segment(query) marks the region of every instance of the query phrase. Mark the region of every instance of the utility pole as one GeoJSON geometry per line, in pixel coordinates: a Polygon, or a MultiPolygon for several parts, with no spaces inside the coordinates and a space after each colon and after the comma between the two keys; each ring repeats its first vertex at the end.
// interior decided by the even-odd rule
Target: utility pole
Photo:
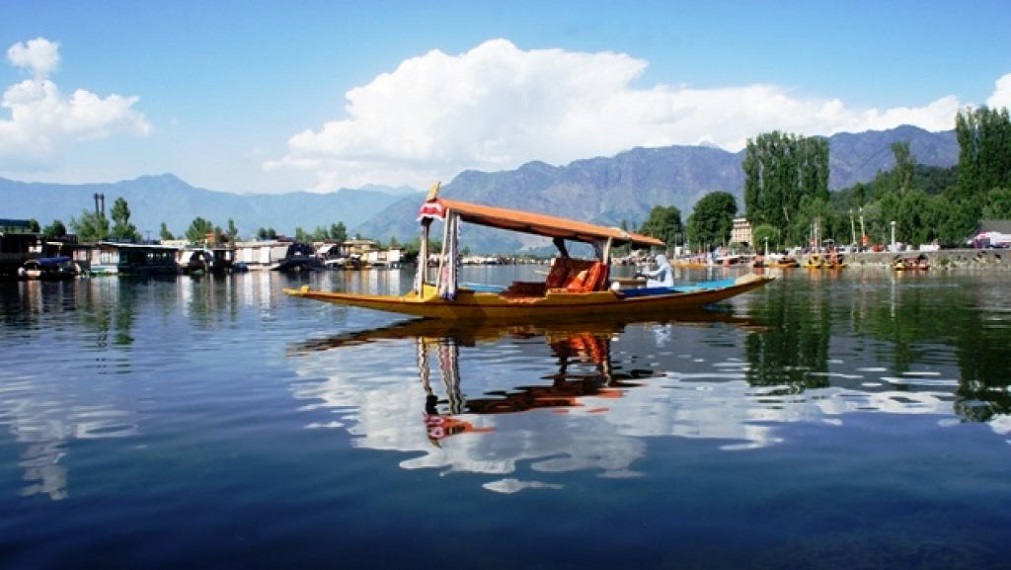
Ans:
{"type": "Polygon", "coordinates": [[[853,246],[857,246],[857,243],[855,233],[855,225],[853,213],[853,209],[851,207],[850,211],[851,225],[851,236],[852,240],[851,242],[853,246]]]}
{"type": "Polygon", "coordinates": [[[861,233],[862,237],[861,246],[867,246],[868,244],[864,242],[867,236],[864,224],[863,208],[860,206],[860,215],[861,233]]]}

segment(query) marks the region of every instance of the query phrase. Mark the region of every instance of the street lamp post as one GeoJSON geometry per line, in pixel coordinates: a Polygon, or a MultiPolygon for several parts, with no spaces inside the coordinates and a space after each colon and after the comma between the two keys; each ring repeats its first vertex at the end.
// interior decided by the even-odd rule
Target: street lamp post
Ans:
{"type": "Polygon", "coordinates": [[[896,250],[895,232],[896,228],[896,221],[890,221],[891,231],[891,251],[895,252],[896,250]]]}

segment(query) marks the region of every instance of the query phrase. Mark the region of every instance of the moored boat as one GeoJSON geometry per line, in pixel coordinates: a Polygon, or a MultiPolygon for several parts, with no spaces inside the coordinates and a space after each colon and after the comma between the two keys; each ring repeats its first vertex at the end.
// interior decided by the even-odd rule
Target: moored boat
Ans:
{"type": "Polygon", "coordinates": [[[25,262],[22,267],[23,276],[28,279],[37,280],[70,280],[76,278],[80,273],[77,266],[71,258],[66,256],[58,256],[56,257],[34,258],[25,262]]]}
{"type": "Polygon", "coordinates": [[[819,252],[814,252],[810,253],[804,257],[801,265],[806,268],[811,269],[840,269],[846,266],[846,261],[844,255],[834,250],[825,253],[819,252]]]}
{"type": "Polygon", "coordinates": [[[774,255],[769,257],[764,261],[764,266],[770,268],[794,268],[799,267],[799,263],[795,257],[786,255],[774,255]]]}
{"type": "Polygon", "coordinates": [[[914,257],[904,257],[896,256],[893,262],[893,268],[897,271],[924,271],[929,269],[929,261],[926,255],[922,254],[914,257]]]}
{"type": "Polygon", "coordinates": [[[295,242],[289,245],[284,258],[278,263],[270,268],[271,270],[288,273],[292,273],[304,271],[316,271],[324,268],[324,262],[316,254],[315,248],[311,244],[295,242]]]}
{"type": "Polygon", "coordinates": [[[766,284],[774,278],[751,273],[734,279],[663,287],[623,287],[621,282],[609,279],[612,248],[627,245],[641,248],[665,246],[663,242],[653,237],[558,217],[440,198],[437,184],[421,208],[419,217],[422,227],[420,259],[428,259],[429,230],[435,219],[444,221],[443,248],[432,280],[426,264],[420,264],[413,290],[402,296],[315,291],[307,287],[284,290],[289,296],[428,318],[443,319],[507,321],[527,323],[544,319],[629,318],[662,318],[678,311],[695,310],[702,306],[738,295],[766,284]],[[457,283],[460,222],[553,238],[558,253],[544,281],[516,281],[506,287],[474,287],[457,283]],[[566,241],[593,245],[594,259],[578,259],[569,256],[566,241]]]}

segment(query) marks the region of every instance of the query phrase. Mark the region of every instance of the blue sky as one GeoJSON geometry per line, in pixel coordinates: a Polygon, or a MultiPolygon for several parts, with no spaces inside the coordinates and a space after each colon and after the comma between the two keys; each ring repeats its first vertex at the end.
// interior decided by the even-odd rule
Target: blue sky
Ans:
{"type": "Polygon", "coordinates": [[[674,1],[393,1],[6,0],[0,14],[0,176],[17,180],[68,183],[108,182],[170,172],[196,186],[234,193],[273,193],[300,190],[325,191],[376,184],[425,188],[437,179],[447,182],[463,170],[505,171],[533,159],[561,165],[576,159],[610,155],[635,146],[710,144],[735,151],[763,132],[778,130],[805,135],[825,135],[914,124],[932,131],[952,129],[959,108],[1011,105],[1011,6],[1004,0],[923,1],[674,1]]]}

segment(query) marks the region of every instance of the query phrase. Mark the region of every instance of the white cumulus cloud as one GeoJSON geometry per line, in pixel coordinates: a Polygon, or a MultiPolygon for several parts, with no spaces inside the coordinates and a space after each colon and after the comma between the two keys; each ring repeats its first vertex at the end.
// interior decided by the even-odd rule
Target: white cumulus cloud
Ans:
{"type": "Polygon", "coordinates": [[[995,92],[987,99],[987,105],[991,108],[995,108],[1004,107],[1011,108],[1011,72],[998,79],[995,84],[995,92]]]}
{"type": "Polygon", "coordinates": [[[7,60],[11,65],[28,70],[33,77],[7,87],[0,99],[0,107],[10,113],[9,118],[0,117],[0,168],[12,170],[35,170],[49,167],[58,159],[60,150],[82,141],[104,138],[119,134],[146,135],[152,129],[144,115],[133,109],[139,98],[114,95],[103,97],[79,88],[69,95],[64,95],[49,77],[59,66],[59,44],[42,38],[12,45],[7,52],[7,60]]]}
{"type": "MultiPolygon", "coordinates": [[[[398,68],[346,93],[346,104],[338,118],[290,137],[286,156],[263,163],[267,170],[291,169],[315,172],[318,191],[373,183],[427,187],[436,179],[447,180],[464,169],[499,170],[514,168],[533,159],[561,165],[576,159],[611,155],[636,146],[712,144],[735,152],[763,131],[780,130],[809,136],[886,129],[909,123],[933,131],[952,129],[960,104],[953,95],[920,106],[884,109],[847,107],[843,101],[804,98],[781,86],[761,84],[702,89],[661,84],[639,89],[632,84],[646,69],[648,63],[625,54],[568,52],[560,49],[523,50],[506,40],[496,38],[457,56],[436,50],[403,62],[398,68]]],[[[998,89],[1007,96],[1011,79],[1004,77],[998,89]]]]}
{"type": "Polygon", "coordinates": [[[15,44],[7,50],[7,60],[14,66],[30,70],[35,77],[43,78],[48,76],[57,69],[60,60],[59,53],[59,44],[40,37],[29,41],[15,44]]]}

